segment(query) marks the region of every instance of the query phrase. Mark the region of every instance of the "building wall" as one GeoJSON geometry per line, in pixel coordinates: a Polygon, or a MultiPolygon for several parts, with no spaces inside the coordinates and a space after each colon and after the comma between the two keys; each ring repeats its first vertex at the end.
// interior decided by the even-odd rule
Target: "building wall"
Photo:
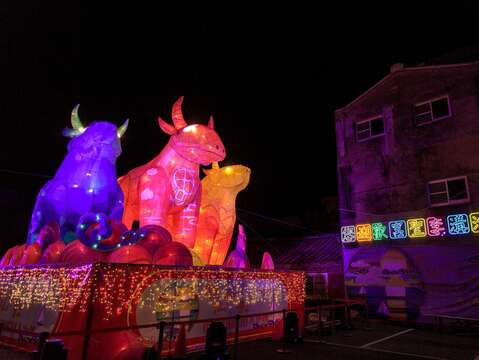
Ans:
{"type": "MultiPolygon", "coordinates": [[[[420,217],[439,216],[444,217],[449,214],[479,212],[479,62],[466,66],[455,66],[398,71],[392,74],[346,107],[336,111],[340,221],[342,225],[382,222],[420,217]],[[428,207],[427,182],[457,176],[468,176],[470,203],[437,207],[428,207]],[[418,127],[415,125],[414,104],[448,94],[452,114],[449,118],[418,127]],[[358,143],[355,138],[354,123],[378,115],[383,116],[385,132],[384,136],[358,143]]],[[[367,297],[371,313],[395,319],[431,321],[430,313],[443,313],[475,317],[479,315],[479,234],[430,238],[360,242],[343,246],[345,285],[348,296],[367,297]]]]}
{"type": "Polygon", "coordinates": [[[479,140],[479,63],[473,65],[438,69],[401,71],[390,75],[389,79],[349,106],[336,112],[336,122],[338,153],[338,167],[341,220],[342,225],[390,219],[396,215],[402,218],[445,214],[455,210],[453,206],[445,208],[428,208],[427,183],[432,180],[464,175],[468,176],[471,201],[468,205],[461,205],[456,208],[466,211],[479,209],[479,156],[477,156],[479,140]],[[452,117],[419,127],[415,125],[414,104],[443,95],[449,95],[452,117]],[[361,142],[356,142],[354,127],[355,122],[379,115],[384,116],[385,136],[361,142]]]}

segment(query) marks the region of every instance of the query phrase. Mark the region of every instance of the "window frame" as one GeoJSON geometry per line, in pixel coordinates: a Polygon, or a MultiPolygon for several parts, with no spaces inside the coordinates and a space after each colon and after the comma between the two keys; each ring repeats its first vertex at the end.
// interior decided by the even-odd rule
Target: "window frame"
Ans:
{"type": "Polygon", "coordinates": [[[452,111],[450,98],[448,93],[447,95],[443,95],[429,99],[426,101],[421,102],[417,103],[414,104],[414,122],[416,127],[418,127],[431,124],[432,123],[452,117],[452,111]],[[441,99],[447,99],[449,114],[438,118],[433,118],[433,112],[432,103],[439,100],[443,100],[441,99]],[[431,120],[429,121],[418,124],[417,121],[417,116],[426,114],[427,112],[416,114],[416,107],[420,106],[425,104],[429,104],[429,109],[430,109],[429,113],[431,114],[431,120]]]}
{"type": "Polygon", "coordinates": [[[358,143],[367,141],[376,138],[384,136],[385,134],[384,118],[383,115],[377,115],[363,120],[357,121],[354,124],[355,136],[357,144],[358,143]],[[383,132],[379,134],[373,135],[371,135],[371,123],[374,119],[375,120],[379,118],[383,119],[382,120],[383,126],[383,132]],[[369,137],[363,139],[359,139],[358,136],[358,126],[365,123],[369,123],[369,137]]]}
{"type": "Polygon", "coordinates": [[[468,176],[457,176],[455,177],[446,178],[430,181],[427,184],[427,190],[429,207],[437,207],[451,205],[462,204],[470,202],[470,195],[468,181],[468,176]],[[459,179],[464,179],[467,198],[462,199],[458,200],[450,200],[450,197],[448,183],[450,181],[457,180],[459,179]],[[442,194],[445,192],[437,192],[431,193],[429,187],[430,184],[443,183],[441,182],[445,182],[446,193],[448,201],[446,202],[431,204],[431,195],[438,194],[442,194]]]}

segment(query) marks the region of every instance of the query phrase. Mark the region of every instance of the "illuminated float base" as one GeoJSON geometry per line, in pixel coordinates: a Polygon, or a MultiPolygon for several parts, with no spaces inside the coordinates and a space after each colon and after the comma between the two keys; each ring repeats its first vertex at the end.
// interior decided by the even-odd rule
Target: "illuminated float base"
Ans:
{"type": "MultiPolygon", "coordinates": [[[[164,321],[184,321],[260,313],[298,307],[304,305],[304,273],[298,272],[239,270],[214,267],[181,268],[147,265],[94,263],[81,265],[57,265],[4,268],[0,270],[0,320],[4,328],[1,335],[1,341],[21,348],[36,349],[35,338],[10,332],[6,328],[22,330],[38,333],[45,331],[53,333],[52,337],[62,338],[69,351],[69,359],[81,359],[84,344],[88,342],[88,358],[120,359],[141,354],[144,348],[155,345],[158,340],[158,329],[154,327],[104,333],[92,333],[89,338],[82,335],[60,335],[65,332],[149,324],[164,321]]],[[[274,328],[278,327],[282,314],[245,318],[240,321],[240,339],[258,338],[271,335],[274,328]]],[[[186,325],[186,343],[189,350],[203,346],[208,322],[186,325]]],[[[174,348],[174,340],[181,329],[169,326],[165,328],[163,351],[168,351],[168,347],[174,348]]],[[[233,336],[235,324],[233,320],[224,322],[228,329],[228,336],[233,336]]]]}

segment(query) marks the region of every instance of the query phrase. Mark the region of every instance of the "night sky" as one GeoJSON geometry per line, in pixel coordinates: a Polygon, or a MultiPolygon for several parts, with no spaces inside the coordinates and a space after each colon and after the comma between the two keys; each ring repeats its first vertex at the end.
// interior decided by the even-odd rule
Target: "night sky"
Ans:
{"type": "Polygon", "coordinates": [[[120,125],[126,117],[130,118],[130,126],[122,143],[123,153],[118,160],[118,175],[152,159],[166,143],[168,138],[157,126],[157,115],[169,120],[171,105],[180,95],[185,95],[184,115],[191,122],[207,123],[209,113],[215,116],[217,130],[222,138],[228,153],[225,164],[244,164],[252,168],[251,184],[238,198],[240,208],[275,218],[306,213],[317,209],[322,198],[337,195],[334,110],[346,104],[387,74],[391,65],[397,62],[414,65],[478,41],[479,8],[473,1],[451,3],[447,6],[434,2],[388,2],[366,5],[362,2],[308,5],[289,2],[262,7],[244,4],[207,6],[202,2],[194,8],[184,4],[184,8],[132,6],[132,1],[106,8],[66,1],[3,1],[0,31],[1,93],[0,110],[2,133],[0,164],[0,184],[2,193],[0,227],[6,228],[7,243],[17,242],[24,235],[36,194],[47,179],[37,175],[53,175],[65,155],[67,140],[60,133],[69,123],[69,113],[75,104],[80,103],[80,117],[85,124],[95,120],[108,120],[120,125]],[[36,175],[11,174],[12,170],[36,175]]]}

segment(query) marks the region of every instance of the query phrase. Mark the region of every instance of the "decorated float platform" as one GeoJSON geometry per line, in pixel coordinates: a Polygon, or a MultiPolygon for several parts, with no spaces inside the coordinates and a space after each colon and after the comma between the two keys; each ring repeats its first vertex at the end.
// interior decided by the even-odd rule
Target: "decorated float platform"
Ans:
{"type": "Polygon", "coordinates": [[[140,358],[145,348],[161,344],[165,338],[170,347],[181,339],[190,350],[203,345],[209,321],[221,319],[226,325],[228,336],[234,335],[237,340],[269,336],[282,320],[281,312],[304,305],[304,273],[275,271],[272,257],[266,252],[259,270],[251,269],[247,254],[246,230],[236,220],[236,196],[249,185],[251,170],[244,165],[218,165],[226,156],[225,147],[215,130],[212,116],[206,125],[196,124],[189,125],[182,115],[182,96],[174,103],[171,116],[173,124],[158,118],[159,128],[170,137],[162,151],[150,161],[117,178],[116,159],[122,153],[121,142],[129,123],[128,119],[119,127],[109,122],[95,121],[86,126],[80,120],[77,105],[71,113],[71,127],[64,130],[64,135],[71,138],[67,147],[67,153],[54,176],[39,191],[32,213],[26,241],[9,249],[0,260],[0,339],[2,343],[28,350],[35,350],[45,337],[62,339],[71,359],[117,359],[140,358]],[[236,243],[231,242],[237,228],[236,243]]]}
{"type": "MultiPolygon", "coordinates": [[[[232,269],[217,267],[187,267],[105,263],[101,262],[71,265],[60,264],[7,267],[0,270],[0,321],[2,328],[0,339],[2,343],[29,351],[37,350],[40,332],[49,332],[49,337],[62,339],[69,352],[69,359],[82,359],[86,350],[87,358],[118,359],[140,357],[145,348],[157,345],[159,337],[158,326],[142,327],[162,322],[185,321],[186,346],[191,350],[203,348],[208,324],[194,321],[205,319],[223,319],[230,339],[235,333],[235,317],[239,313],[243,318],[239,323],[239,340],[245,340],[271,336],[275,329],[281,328],[282,318],[280,311],[299,307],[304,304],[304,272],[273,271],[246,269],[232,269]],[[277,314],[254,316],[254,314],[266,314],[277,311],[277,314]]],[[[168,352],[174,346],[181,328],[177,325],[164,328],[163,352],[168,352]]]]}

